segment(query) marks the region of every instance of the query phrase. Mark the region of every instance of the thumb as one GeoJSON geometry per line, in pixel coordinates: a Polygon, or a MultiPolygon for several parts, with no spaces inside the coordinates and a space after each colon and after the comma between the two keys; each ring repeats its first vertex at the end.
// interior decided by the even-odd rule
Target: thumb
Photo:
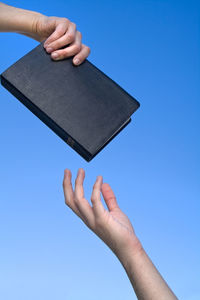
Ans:
{"type": "Polygon", "coordinates": [[[101,189],[102,194],[109,211],[111,211],[118,207],[117,201],[113,191],[112,190],[109,184],[105,183],[103,183],[101,189]]]}

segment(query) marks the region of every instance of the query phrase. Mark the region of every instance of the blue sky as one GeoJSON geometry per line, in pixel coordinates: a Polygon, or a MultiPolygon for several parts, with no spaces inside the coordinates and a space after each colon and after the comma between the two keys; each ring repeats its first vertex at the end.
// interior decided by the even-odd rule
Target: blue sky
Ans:
{"type": "MultiPolygon", "coordinates": [[[[65,205],[62,189],[63,168],[70,168],[74,178],[79,167],[83,167],[86,171],[85,194],[89,200],[93,183],[98,175],[103,175],[104,181],[110,183],[114,190],[121,208],[129,217],[145,249],[165,279],[180,299],[187,300],[200,300],[200,244],[199,240],[200,216],[200,143],[199,138],[200,84],[200,1],[160,1],[156,0],[118,1],[52,1],[7,1],[8,4],[40,12],[47,15],[64,16],[76,23],[83,36],[83,42],[91,47],[91,55],[88,59],[141,102],[141,108],[132,116],[132,122],[90,163],[86,162],[2,87],[0,87],[0,141],[1,145],[0,156],[0,298],[5,300],[60,299],[64,300],[136,299],[126,274],[115,256],[65,205]]],[[[27,37],[12,33],[0,33],[0,73],[39,43],[27,37]]]]}

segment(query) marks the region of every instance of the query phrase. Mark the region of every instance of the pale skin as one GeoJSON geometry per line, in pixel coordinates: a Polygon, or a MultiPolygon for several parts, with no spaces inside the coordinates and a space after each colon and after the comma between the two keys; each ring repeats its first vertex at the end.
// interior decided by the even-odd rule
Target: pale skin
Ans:
{"type": "Polygon", "coordinates": [[[94,184],[91,196],[91,205],[89,202],[84,196],[84,189],[83,185],[85,176],[85,171],[81,168],[78,170],[74,190],[72,184],[72,175],[70,170],[66,169],[64,173],[63,186],[65,202],[80,219],[110,248],[118,258],[122,264],[129,278],[135,292],[139,300],[175,300],[177,298],[162,277],[144,250],[141,243],[136,235],[132,225],[127,216],[123,213],[118,205],[116,197],[109,184],[103,182],[102,176],[98,176],[94,184]],[[106,204],[107,209],[104,208],[101,198],[101,193],[106,204]]]}
{"type": "MultiPolygon", "coordinates": [[[[75,182],[75,188],[73,189],[71,181],[71,171],[66,168],[63,182],[63,186],[65,198],[65,202],[82,221],[111,249],[121,262],[129,278],[135,292],[139,300],[173,300],[177,298],[164,280],[147,255],[134,231],[133,227],[127,216],[123,213],[118,205],[116,198],[109,184],[103,182],[102,176],[98,176],[94,185],[91,197],[91,204],[85,199],[83,185],[85,174],[84,169],[79,169],[75,182]],[[102,194],[108,209],[106,210],[102,204],[101,195],[102,194]]],[[[44,41],[44,48],[51,56],[53,60],[59,60],[72,57],[74,65],[79,65],[87,58],[90,53],[90,48],[82,43],[82,34],[76,29],[76,25],[66,18],[52,17],[48,17],[39,13],[9,6],[0,2],[0,32],[14,32],[22,34],[32,38],[40,42],[44,41]]]]}
{"type": "Polygon", "coordinates": [[[72,22],[66,18],[56,17],[53,16],[49,17],[39,13],[23,9],[10,6],[0,2],[0,32],[14,32],[22,34],[32,38],[40,42],[44,42],[44,47],[46,51],[50,54],[53,60],[61,60],[73,56],[73,65],[79,65],[87,58],[90,53],[90,48],[82,43],[82,36],[81,32],[76,29],[76,24],[72,22]]]}

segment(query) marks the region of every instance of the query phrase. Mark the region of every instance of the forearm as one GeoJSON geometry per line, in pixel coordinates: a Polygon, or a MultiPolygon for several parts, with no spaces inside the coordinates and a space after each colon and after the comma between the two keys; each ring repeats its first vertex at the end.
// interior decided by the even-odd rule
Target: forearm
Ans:
{"type": "Polygon", "coordinates": [[[13,7],[0,2],[0,31],[3,32],[14,32],[24,34],[26,35],[34,38],[36,20],[42,14],[35,12],[31,11],[13,7]]]}
{"type": "Polygon", "coordinates": [[[125,269],[137,296],[139,300],[177,300],[176,296],[173,293],[157,270],[145,252],[140,242],[135,233],[131,223],[127,216],[123,213],[119,207],[114,193],[108,183],[102,183],[102,176],[98,176],[94,185],[91,197],[92,207],[84,197],[83,181],[85,177],[85,173],[83,169],[79,169],[75,183],[75,190],[73,190],[71,180],[72,175],[70,170],[66,169],[63,182],[64,191],[66,204],[87,224],[90,229],[94,232],[106,243],[121,262],[125,269]],[[107,206],[108,210],[103,207],[101,200],[101,192],[107,206]]]}
{"type": "Polygon", "coordinates": [[[130,249],[128,255],[123,255],[119,256],[120,261],[124,267],[132,285],[137,296],[139,300],[173,300],[178,299],[171,290],[167,284],[153,264],[148,256],[142,247],[137,251],[132,251],[132,253],[130,249]]]}

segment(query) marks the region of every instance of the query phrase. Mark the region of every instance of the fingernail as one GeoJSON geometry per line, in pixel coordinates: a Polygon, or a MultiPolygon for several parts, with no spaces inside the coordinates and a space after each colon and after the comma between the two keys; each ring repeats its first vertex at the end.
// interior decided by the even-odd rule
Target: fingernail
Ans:
{"type": "Polygon", "coordinates": [[[79,63],[80,65],[80,60],[77,58],[74,60],[74,64],[78,65],[79,63]]]}
{"type": "Polygon", "coordinates": [[[49,47],[50,48],[46,48],[46,51],[49,53],[53,51],[53,49],[49,47]]]}
{"type": "Polygon", "coordinates": [[[59,56],[58,53],[52,53],[52,58],[54,59],[58,59],[59,56]]]}

